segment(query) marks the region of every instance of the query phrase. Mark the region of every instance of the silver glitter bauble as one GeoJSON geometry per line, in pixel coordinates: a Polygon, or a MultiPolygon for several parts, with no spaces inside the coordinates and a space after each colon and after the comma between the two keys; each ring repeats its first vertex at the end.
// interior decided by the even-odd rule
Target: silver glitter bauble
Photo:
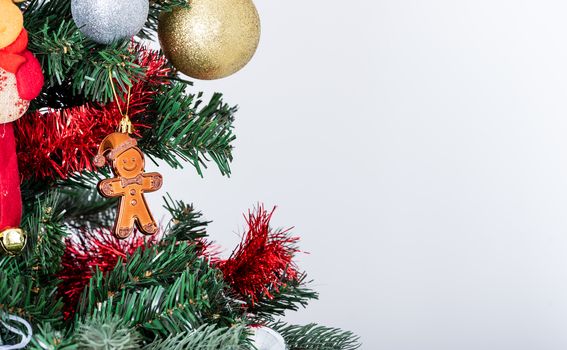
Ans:
{"type": "Polygon", "coordinates": [[[71,0],[71,6],[72,16],[77,26],[83,34],[97,43],[108,44],[114,41],[133,37],[141,30],[147,19],[149,11],[149,0],[71,0]]]}

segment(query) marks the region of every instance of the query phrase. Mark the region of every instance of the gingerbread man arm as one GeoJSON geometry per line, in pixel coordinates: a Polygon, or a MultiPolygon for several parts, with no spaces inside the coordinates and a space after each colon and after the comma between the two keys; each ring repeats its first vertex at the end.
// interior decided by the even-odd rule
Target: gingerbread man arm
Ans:
{"type": "Polygon", "coordinates": [[[119,178],[111,178],[113,179],[108,179],[100,181],[98,185],[98,189],[101,195],[105,197],[119,197],[125,194],[125,190],[122,186],[119,178]]]}
{"type": "Polygon", "coordinates": [[[162,175],[154,172],[155,173],[148,173],[142,174],[143,180],[143,191],[146,192],[153,192],[158,190],[162,187],[163,181],[162,175]]]}

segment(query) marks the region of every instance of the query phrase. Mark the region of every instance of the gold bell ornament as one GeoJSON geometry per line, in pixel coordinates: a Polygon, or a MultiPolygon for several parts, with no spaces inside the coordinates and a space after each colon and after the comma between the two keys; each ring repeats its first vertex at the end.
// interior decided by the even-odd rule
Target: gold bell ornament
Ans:
{"type": "Polygon", "coordinates": [[[0,250],[6,254],[11,255],[16,255],[22,252],[26,245],[27,237],[25,233],[22,229],[16,228],[10,228],[0,232],[0,250]]]}

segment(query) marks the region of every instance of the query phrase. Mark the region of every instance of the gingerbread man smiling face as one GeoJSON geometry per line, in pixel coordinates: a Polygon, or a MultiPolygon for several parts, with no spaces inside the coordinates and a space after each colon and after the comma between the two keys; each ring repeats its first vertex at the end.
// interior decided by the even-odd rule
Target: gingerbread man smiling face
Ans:
{"type": "Polygon", "coordinates": [[[144,158],[142,154],[138,148],[130,148],[116,158],[113,163],[113,167],[117,175],[128,178],[134,177],[143,172],[145,163],[144,158]]]}
{"type": "Polygon", "coordinates": [[[107,198],[119,197],[119,208],[114,230],[115,237],[123,239],[131,235],[136,225],[143,234],[155,234],[158,230],[157,225],[149,210],[144,194],[158,190],[162,184],[162,176],[158,173],[144,173],[144,158],[142,152],[135,146],[137,141],[122,133],[114,133],[107,136],[101,144],[98,155],[95,159],[95,166],[104,166],[106,157],[112,164],[113,172],[117,177],[100,181],[98,187],[100,193],[107,198]]]}

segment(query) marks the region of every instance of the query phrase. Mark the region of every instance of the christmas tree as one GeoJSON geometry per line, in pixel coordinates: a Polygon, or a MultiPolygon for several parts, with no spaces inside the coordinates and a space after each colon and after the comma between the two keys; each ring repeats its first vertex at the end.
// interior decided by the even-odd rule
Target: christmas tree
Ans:
{"type": "MultiPolygon", "coordinates": [[[[214,164],[222,174],[230,175],[235,108],[216,93],[206,101],[178,71],[185,62],[174,54],[178,46],[170,47],[168,56],[148,48],[148,39],[155,39],[161,21],[178,24],[176,14],[192,12],[187,0],[123,1],[36,0],[24,1],[0,0],[0,105],[0,158],[5,161],[0,177],[0,349],[358,349],[358,338],[350,332],[313,324],[302,326],[290,325],[282,321],[285,312],[305,307],[318,294],[310,288],[308,278],[294,262],[299,242],[290,230],[270,227],[273,212],[259,205],[248,213],[242,242],[227,259],[221,258],[206,229],[209,223],[195,207],[164,194],[163,204],[172,218],[159,228],[149,212],[138,208],[147,206],[141,193],[155,191],[161,186],[161,175],[143,173],[144,158],[176,168],[192,166],[201,177],[203,169],[214,164]],[[131,166],[136,176],[125,176],[131,166]],[[106,11],[93,11],[91,4],[106,11]]],[[[251,59],[248,51],[238,64],[230,64],[224,69],[201,67],[205,78],[230,74],[251,59]]]]}

